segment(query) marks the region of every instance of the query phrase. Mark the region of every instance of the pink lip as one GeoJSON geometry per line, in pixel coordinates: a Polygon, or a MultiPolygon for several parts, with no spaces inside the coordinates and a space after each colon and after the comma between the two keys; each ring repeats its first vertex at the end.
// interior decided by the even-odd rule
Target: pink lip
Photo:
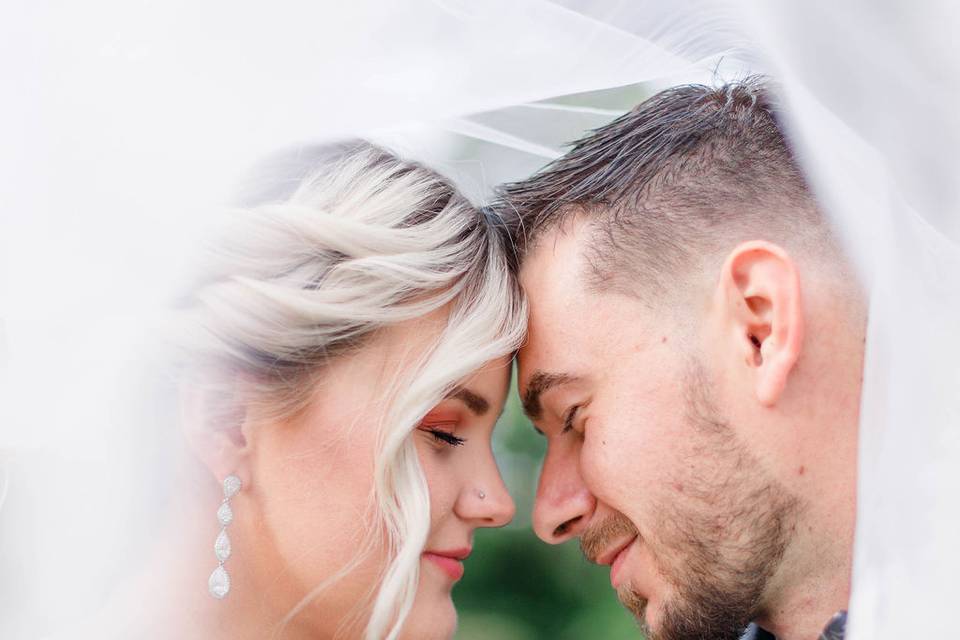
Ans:
{"type": "Polygon", "coordinates": [[[430,560],[443,570],[453,581],[457,581],[462,578],[464,571],[462,560],[469,556],[471,550],[467,548],[447,551],[426,551],[422,554],[424,558],[430,560]]]}
{"type": "Polygon", "coordinates": [[[615,589],[619,587],[620,583],[619,576],[621,568],[629,551],[632,547],[637,538],[635,537],[626,542],[627,543],[611,558],[611,569],[610,576],[611,584],[615,589]]]}

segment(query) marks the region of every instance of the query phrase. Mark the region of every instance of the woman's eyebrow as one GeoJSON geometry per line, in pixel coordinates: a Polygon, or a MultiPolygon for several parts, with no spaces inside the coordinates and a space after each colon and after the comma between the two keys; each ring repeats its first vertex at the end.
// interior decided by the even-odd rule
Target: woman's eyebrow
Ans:
{"type": "Polygon", "coordinates": [[[456,387],[445,397],[448,399],[457,399],[463,402],[469,410],[478,416],[482,416],[488,412],[490,408],[490,404],[486,399],[474,392],[464,387],[456,387]]]}

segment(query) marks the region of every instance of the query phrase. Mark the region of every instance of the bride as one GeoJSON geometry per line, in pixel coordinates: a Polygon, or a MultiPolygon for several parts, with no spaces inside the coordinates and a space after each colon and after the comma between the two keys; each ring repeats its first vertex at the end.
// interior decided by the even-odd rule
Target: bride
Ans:
{"type": "Polygon", "coordinates": [[[490,438],[508,390],[511,359],[524,334],[525,308],[507,269],[505,250],[487,219],[437,174],[364,142],[328,153],[321,170],[302,182],[292,196],[239,213],[216,245],[201,280],[177,312],[177,367],[182,429],[191,454],[176,495],[187,496],[170,528],[169,551],[150,570],[150,605],[116,607],[138,617],[117,636],[143,635],[147,619],[168,638],[451,638],[457,623],[450,590],[463,574],[476,528],[508,524],[515,512],[492,455],[490,438]]]}

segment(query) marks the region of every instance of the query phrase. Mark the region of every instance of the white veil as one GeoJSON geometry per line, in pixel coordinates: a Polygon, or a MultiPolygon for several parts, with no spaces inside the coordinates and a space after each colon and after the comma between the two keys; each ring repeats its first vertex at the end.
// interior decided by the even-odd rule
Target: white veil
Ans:
{"type": "MultiPolygon", "coordinates": [[[[849,639],[950,636],[960,564],[960,259],[960,121],[951,113],[960,95],[959,9],[947,1],[913,4],[857,0],[784,5],[755,0],[643,2],[616,0],[456,0],[360,1],[323,6],[305,0],[269,3],[101,2],[53,6],[14,0],[0,22],[0,66],[6,95],[0,106],[0,203],[0,463],[7,473],[0,519],[0,636],[33,638],[37,621],[76,613],[45,596],[109,580],[96,569],[100,555],[75,549],[108,547],[125,521],[115,505],[137,503],[139,496],[123,494],[124,463],[111,454],[129,434],[129,425],[114,425],[106,408],[117,402],[112,381],[171,291],[184,257],[241,172],[260,156],[280,148],[361,133],[435,163],[478,200],[501,180],[520,178],[563,151],[561,145],[627,108],[603,90],[647,81],[663,84],[764,71],[774,73],[784,87],[789,126],[807,172],[871,288],[871,311],[862,406],[858,519],[849,639]],[[471,155],[453,163],[435,151],[453,138],[473,140],[471,155]],[[91,485],[114,491],[77,496],[76,470],[83,468],[91,485]],[[42,549],[28,560],[14,551],[27,541],[42,549]],[[18,517],[31,513],[27,535],[18,517]]],[[[83,596],[96,602],[96,587],[83,596]]]]}

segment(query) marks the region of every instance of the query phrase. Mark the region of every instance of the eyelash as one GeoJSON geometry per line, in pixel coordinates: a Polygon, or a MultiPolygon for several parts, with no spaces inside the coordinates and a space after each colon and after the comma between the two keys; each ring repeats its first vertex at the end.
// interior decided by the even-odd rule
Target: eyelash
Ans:
{"type": "Polygon", "coordinates": [[[567,433],[574,429],[574,420],[578,412],[582,405],[575,405],[566,412],[564,419],[564,425],[561,433],[567,433]]]}
{"type": "Polygon", "coordinates": [[[436,441],[453,446],[462,446],[466,441],[466,439],[458,437],[447,431],[439,429],[424,427],[424,430],[432,435],[436,441]]]}

